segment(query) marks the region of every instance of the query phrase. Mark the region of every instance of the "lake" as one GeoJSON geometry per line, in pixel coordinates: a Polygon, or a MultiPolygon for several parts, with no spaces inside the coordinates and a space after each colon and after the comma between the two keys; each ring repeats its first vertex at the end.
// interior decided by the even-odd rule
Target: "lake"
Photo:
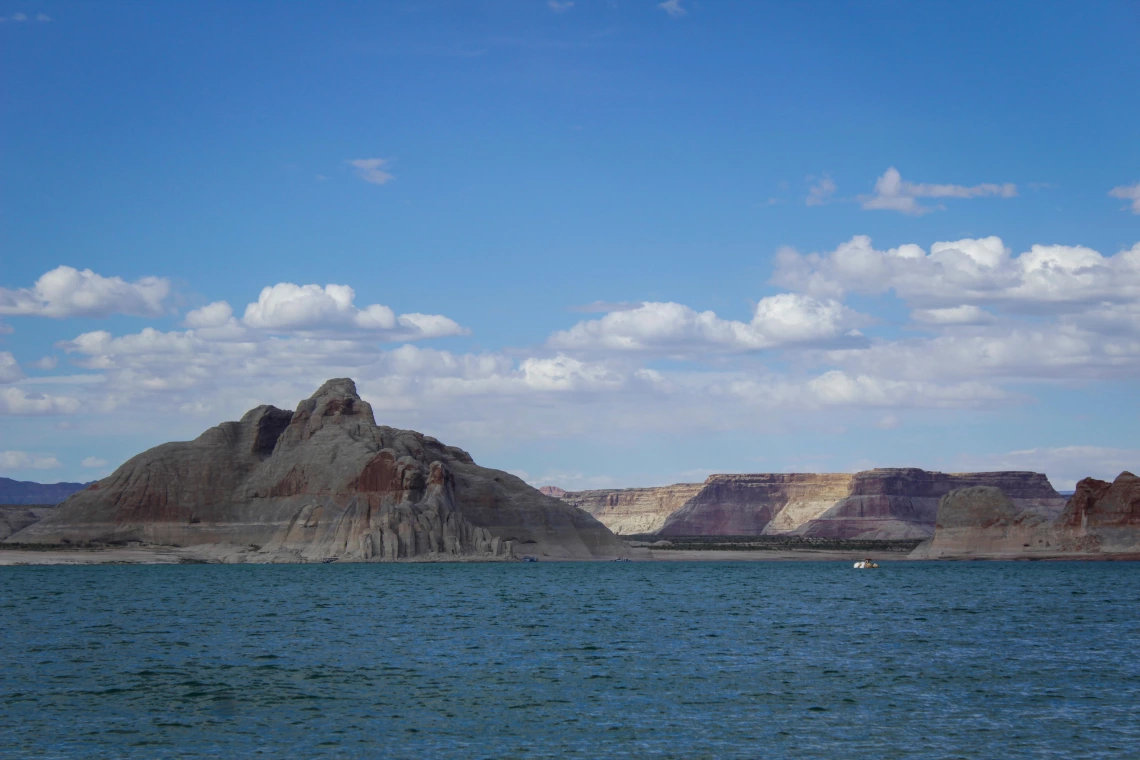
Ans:
{"type": "Polygon", "coordinates": [[[1140,744],[1140,563],[886,563],[876,571],[855,571],[848,562],[730,562],[722,563],[578,563],[0,567],[0,732],[3,757],[464,757],[1118,758],[1135,755],[1140,744]]]}

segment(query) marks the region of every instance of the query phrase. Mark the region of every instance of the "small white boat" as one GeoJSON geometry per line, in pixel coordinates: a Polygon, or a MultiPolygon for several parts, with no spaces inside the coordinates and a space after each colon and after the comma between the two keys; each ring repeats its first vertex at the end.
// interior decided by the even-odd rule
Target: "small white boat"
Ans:
{"type": "Polygon", "coordinates": [[[854,563],[854,569],[876,569],[880,566],[872,560],[868,558],[868,559],[861,560],[854,563]]]}

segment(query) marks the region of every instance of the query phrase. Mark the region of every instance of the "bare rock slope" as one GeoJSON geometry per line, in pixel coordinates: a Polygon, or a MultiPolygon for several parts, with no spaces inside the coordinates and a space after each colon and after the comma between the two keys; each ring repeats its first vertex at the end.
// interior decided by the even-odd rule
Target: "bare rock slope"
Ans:
{"type": "Polygon", "coordinates": [[[1091,478],[1079,482],[1073,495],[1061,512],[1016,505],[994,489],[970,488],[955,491],[943,497],[939,505],[935,535],[931,540],[919,546],[912,554],[912,558],[990,558],[1057,557],[1087,558],[1121,556],[1140,557],[1140,478],[1127,471],[1122,473],[1111,483],[1091,478]]]}
{"type": "Polygon", "coordinates": [[[466,452],[419,433],[376,425],[370,405],[359,397],[352,379],[329,380],[294,412],[263,405],[250,411],[240,421],[223,423],[193,441],[160,445],[129,460],[111,475],[65,500],[52,515],[12,536],[8,541],[32,543],[139,541],[166,545],[223,547],[214,554],[227,557],[224,547],[255,547],[241,556],[252,561],[385,560],[422,558],[501,557],[514,554],[583,559],[622,556],[628,550],[606,527],[584,512],[539,492],[510,474],[477,466],[466,452]]]}

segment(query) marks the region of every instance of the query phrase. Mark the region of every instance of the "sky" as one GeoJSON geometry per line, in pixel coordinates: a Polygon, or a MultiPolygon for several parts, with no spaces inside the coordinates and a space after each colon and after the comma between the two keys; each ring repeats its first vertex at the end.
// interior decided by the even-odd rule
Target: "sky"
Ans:
{"type": "Polygon", "coordinates": [[[352,376],[381,424],[418,430],[470,451],[478,463],[569,489],[662,485],[725,472],[845,471],[906,465],[946,471],[1024,469],[1045,472],[1057,488],[1140,468],[1140,6],[1133,2],[717,2],[713,0],[468,0],[464,2],[225,3],[0,2],[0,476],[44,482],[101,479],[134,454],[167,440],[186,440],[263,402],[291,409],[328,377],[352,376]]]}

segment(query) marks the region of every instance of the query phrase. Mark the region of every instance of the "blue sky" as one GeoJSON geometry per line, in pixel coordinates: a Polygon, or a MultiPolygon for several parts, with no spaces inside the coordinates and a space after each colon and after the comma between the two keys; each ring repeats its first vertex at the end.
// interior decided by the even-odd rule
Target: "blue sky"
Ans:
{"type": "Polygon", "coordinates": [[[1045,470],[1057,485],[1140,467],[1136,427],[1140,362],[1140,14],[1135,3],[816,3],[490,0],[478,3],[0,3],[0,475],[45,481],[102,477],[129,456],[165,440],[184,439],[265,401],[290,408],[330,375],[352,375],[384,424],[418,429],[470,450],[479,462],[570,488],[700,480],[711,472],[851,469],[911,465],[950,470],[1009,468],[1045,470]]]}

